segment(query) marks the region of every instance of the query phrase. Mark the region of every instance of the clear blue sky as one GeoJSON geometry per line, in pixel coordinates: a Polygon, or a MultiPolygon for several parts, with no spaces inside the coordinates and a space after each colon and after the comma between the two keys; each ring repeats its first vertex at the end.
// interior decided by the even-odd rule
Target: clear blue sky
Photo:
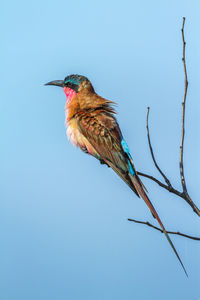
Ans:
{"type": "MultiPolygon", "coordinates": [[[[186,122],[185,151],[184,155],[187,186],[192,199],[200,206],[199,166],[200,139],[199,135],[200,95],[200,34],[199,1],[104,1],[8,1],[4,0],[1,6],[0,26],[1,30],[1,98],[0,102],[1,116],[0,122],[1,138],[0,161],[1,169],[0,234],[1,238],[0,255],[0,299],[5,300],[77,300],[81,299],[94,300],[126,299],[149,300],[200,300],[200,243],[179,237],[172,238],[189,274],[188,280],[163,235],[146,227],[128,222],[127,218],[131,217],[156,223],[148,209],[111,170],[74,148],[67,140],[64,124],[64,112],[65,96],[61,89],[43,86],[48,80],[63,79],[66,75],[77,73],[87,76],[92,82],[98,94],[118,103],[118,121],[131,150],[137,170],[160,177],[153,165],[147,143],[145,121],[147,105],[151,107],[150,120],[152,142],[158,162],[176,187],[180,188],[178,161],[179,153],[181,105],[184,86],[184,78],[181,57],[182,46],[181,35],[182,16],[186,17],[185,33],[187,44],[187,60],[189,83],[186,122]]],[[[189,234],[200,235],[200,220],[183,200],[161,189],[149,180],[143,180],[149,191],[149,195],[156,207],[164,223],[169,230],[179,230],[189,234]]]]}

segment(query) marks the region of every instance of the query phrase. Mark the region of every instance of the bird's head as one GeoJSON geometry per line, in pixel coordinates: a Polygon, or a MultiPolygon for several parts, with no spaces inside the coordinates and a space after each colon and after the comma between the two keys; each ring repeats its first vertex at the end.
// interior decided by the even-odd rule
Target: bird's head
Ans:
{"type": "Polygon", "coordinates": [[[46,83],[45,85],[52,85],[62,87],[67,97],[69,97],[69,95],[75,94],[86,88],[92,90],[93,92],[93,88],[92,85],[88,79],[85,76],[74,74],[73,75],[66,76],[64,80],[57,80],[46,83]]]}

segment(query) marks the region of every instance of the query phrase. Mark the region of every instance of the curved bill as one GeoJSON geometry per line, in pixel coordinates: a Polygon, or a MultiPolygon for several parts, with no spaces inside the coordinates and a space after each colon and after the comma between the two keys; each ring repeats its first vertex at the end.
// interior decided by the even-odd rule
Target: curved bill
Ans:
{"type": "Polygon", "coordinates": [[[62,80],[54,80],[56,81],[52,81],[45,84],[45,86],[48,85],[52,85],[62,87],[64,87],[64,81],[62,80]]]}

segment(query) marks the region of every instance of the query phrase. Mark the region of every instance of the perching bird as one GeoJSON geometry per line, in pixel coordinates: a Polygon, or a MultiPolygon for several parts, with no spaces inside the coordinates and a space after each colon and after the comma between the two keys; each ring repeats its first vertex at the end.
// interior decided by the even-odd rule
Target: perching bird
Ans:
{"type": "Polygon", "coordinates": [[[62,87],[67,98],[65,108],[66,118],[65,122],[67,129],[67,134],[69,139],[74,146],[78,147],[84,152],[94,157],[99,160],[101,164],[105,164],[112,168],[127,184],[136,194],[139,198],[141,196],[160,225],[166,237],[182,266],[187,276],[188,276],[185,268],[156,211],[153,205],[144,191],[144,187],[137,173],[127,144],[124,139],[121,131],[115,117],[115,111],[112,106],[116,103],[105,99],[96,94],[91,82],[84,76],[78,75],[71,75],[62,80],[57,80],[46,83],[46,85],[52,85],[62,87]]]}

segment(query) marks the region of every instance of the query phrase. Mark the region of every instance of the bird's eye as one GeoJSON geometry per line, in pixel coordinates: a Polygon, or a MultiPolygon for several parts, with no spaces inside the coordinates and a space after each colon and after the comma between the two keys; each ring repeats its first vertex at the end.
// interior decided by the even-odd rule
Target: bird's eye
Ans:
{"type": "Polygon", "coordinates": [[[66,79],[65,84],[66,86],[71,88],[73,85],[73,83],[71,81],[67,80],[66,79]]]}

